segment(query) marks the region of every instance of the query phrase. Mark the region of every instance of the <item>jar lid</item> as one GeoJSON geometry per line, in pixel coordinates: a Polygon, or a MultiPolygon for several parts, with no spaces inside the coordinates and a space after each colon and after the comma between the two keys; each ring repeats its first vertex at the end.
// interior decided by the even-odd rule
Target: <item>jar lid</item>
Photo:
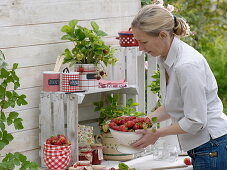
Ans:
{"type": "Polygon", "coordinates": [[[120,35],[133,35],[132,31],[122,31],[117,33],[120,35]]]}

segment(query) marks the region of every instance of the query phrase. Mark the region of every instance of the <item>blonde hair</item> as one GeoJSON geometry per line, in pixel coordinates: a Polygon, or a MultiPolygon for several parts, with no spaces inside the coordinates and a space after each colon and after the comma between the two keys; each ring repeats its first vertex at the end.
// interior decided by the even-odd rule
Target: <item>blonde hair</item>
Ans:
{"type": "Polygon", "coordinates": [[[174,33],[176,35],[184,37],[184,36],[188,36],[190,33],[190,28],[189,26],[183,18],[176,17],[170,12],[165,8],[163,6],[157,5],[151,4],[153,5],[147,5],[143,7],[135,17],[131,24],[131,27],[140,29],[145,32],[153,36],[158,36],[161,31],[166,31],[170,34],[174,33]]]}

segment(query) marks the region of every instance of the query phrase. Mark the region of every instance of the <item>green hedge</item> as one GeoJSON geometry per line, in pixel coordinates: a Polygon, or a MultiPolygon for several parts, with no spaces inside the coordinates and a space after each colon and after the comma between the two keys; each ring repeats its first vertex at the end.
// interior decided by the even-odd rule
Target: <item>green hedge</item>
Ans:
{"type": "MultiPolygon", "coordinates": [[[[193,35],[184,39],[188,43],[191,45],[201,53],[202,53],[207,60],[216,78],[218,85],[219,89],[218,93],[224,105],[224,111],[227,115],[227,31],[226,33],[227,25],[227,1],[223,0],[218,0],[213,2],[210,0],[165,0],[164,2],[166,7],[168,3],[172,5],[176,8],[173,12],[174,15],[184,17],[190,25],[193,35]]],[[[146,4],[149,0],[142,0],[141,3],[146,4]]]]}

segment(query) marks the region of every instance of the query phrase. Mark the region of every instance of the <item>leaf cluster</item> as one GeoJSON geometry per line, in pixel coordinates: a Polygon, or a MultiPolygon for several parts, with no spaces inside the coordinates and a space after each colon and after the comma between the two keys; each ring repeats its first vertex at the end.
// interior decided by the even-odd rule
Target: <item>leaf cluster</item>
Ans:
{"type": "Polygon", "coordinates": [[[1,164],[0,162],[0,169],[4,169],[6,170],[15,169],[17,165],[19,167],[21,168],[18,170],[27,170],[25,169],[34,170],[38,170],[38,165],[35,163],[31,162],[27,160],[27,157],[22,154],[18,152],[17,152],[13,154],[12,153],[8,153],[4,159],[3,159],[1,164]]]}
{"type": "Polygon", "coordinates": [[[64,25],[61,29],[61,31],[66,34],[60,39],[64,40],[68,40],[73,42],[74,43],[74,47],[71,51],[67,48],[64,53],[65,58],[64,59],[64,63],[70,63],[70,65],[72,65],[76,63],[79,64],[94,64],[96,65],[102,61],[106,66],[109,64],[115,64],[117,60],[118,59],[113,56],[115,51],[114,48],[110,48],[110,46],[106,45],[104,41],[100,38],[107,35],[106,33],[101,30],[100,30],[99,26],[96,22],[92,21],[91,20],[91,25],[92,29],[91,29],[78,25],[78,20],[73,20],[68,23],[68,25],[64,25]]]}
{"type": "MultiPolygon", "coordinates": [[[[7,64],[4,59],[5,59],[3,54],[0,50],[0,57],[1,61],[0,66],[0,150],[4,149],[14,138],[13,138],[12,134],[7,131],[7,127],[13,124],[15,129],[17,130],[22,129],[24,128],[22,123],[23,119],[19,117],[19,113],[14,111],[12,111],[8,113],[7,114],[4,109],[13,108],[16,106],[26,105],[27,104],[26,97],[24,94],[20,95],[15,91],[20,87],[19,77],[17,75],[15,70],[17,69],[18,65],[19,64],[14,63],[12,69],[10,70],[6,68],[7,64]],[[8,90],[10,86],[14,88],[12,90],[8,90]]],[[[38,169],[38,165],[36,163],[28,162],[26,156],[25,156],[19,153],[8,153],[4,159],[0,163],[0,169],[6,170],[11,169],[15,169],[15,166],[21,166],[20,170],[27,169],[38,169]]]]}

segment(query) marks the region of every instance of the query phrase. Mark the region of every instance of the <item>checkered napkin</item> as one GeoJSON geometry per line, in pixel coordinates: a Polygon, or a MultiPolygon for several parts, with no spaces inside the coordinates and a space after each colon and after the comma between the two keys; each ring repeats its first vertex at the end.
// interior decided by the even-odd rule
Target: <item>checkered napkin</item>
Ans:
{"type": "Polygon", "coordinates": [[[127,87],[128,86],[128,82],[127,82],[124,80],[115,81],[105,80],[99,80],[99,87],[104,88],[118,88],[127,87]]]}

